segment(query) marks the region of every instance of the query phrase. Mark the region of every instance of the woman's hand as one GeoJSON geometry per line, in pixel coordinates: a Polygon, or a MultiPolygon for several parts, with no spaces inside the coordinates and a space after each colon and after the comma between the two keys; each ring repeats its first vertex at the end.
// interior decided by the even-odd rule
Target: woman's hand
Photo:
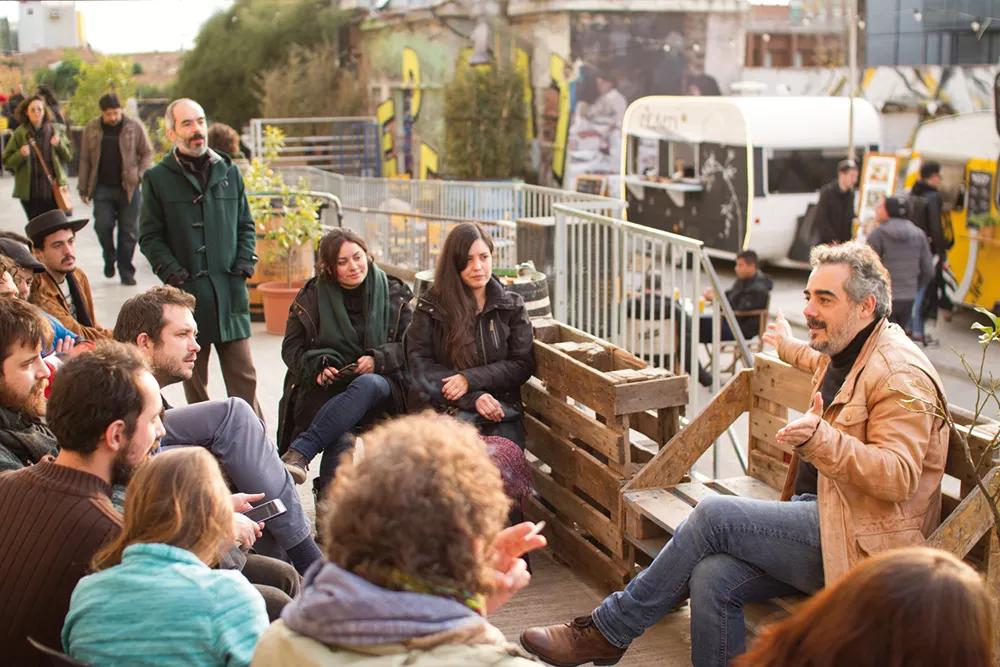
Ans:
{"type": "Polygon", "coordinates": [[[264,498],[265,494],[261,493],[250,494],[244,493],[236,493],[232,495],[233,511],[241,513],[248,511],[254,507],[251,503],[258,502],[264,498]]]}
{"type": "Polygon", "coordinates": [[[262,534],[263,522],[255,522],[242,513],[233,513],[233,533],[235,542],[240,545],[248,548],[253,546],[255,542],[262,534]]]}
{"type": "Polygon", "coordinates": [[[337,369],[332,367],[327,367],[317,375],[316,382],[318,385],[324,387],[333,382],[337,375],[337,369]]]}
{"type": "Polygon", "coordinates": [[[60,143],[60,137],[56,134],[54,133],[50,140],[51,147],[52,146],[58,146],[60,143]]]}
{"type": "Polygon", "coordinates": [[[27,157],[30,155],[30,146],[26,144],[19,149],[20,156],[27,157]]]}
{"type": "Polygon", "coordinates": [[[475,405],[477,412],[484,418],[496,422],[500,422],[504,416],[504,412],[500,403],[490,394],[484,392],[476,401],[475,405]]]}
{"type": "Polygon", "coordinates": [[[463,374],[458,373],[442,379],[442,395],[446,400],[455,401],[459,399],[467,393],[469,389],[468,381],[463,374]]]}
{"type": "Polygon", "coordinates": [[[375,362],[374,358],[369,355],[365,355],[358,358],[355,374],[360,375],[374,372],[375,362]]]}
{"type": "Polygon", "coordinates": [[[70,335],[56,341],[54,353],[57,354],[69,354],[76,344],[74,340],[70,335]]]}
{"type": "Polygon", "coordinates": [[[530,582],[530,574],[527,570],[527,566],[522,556],[531,551],[545,547],[547,543],[546,538],[539,534],[531,534],[536,525],[531,522],[524,522],[504,529],[495,538],[490,556],[495,572],[495,591],[487,599],[487,613],[491,613],[500,607],[516,593],[530,582]]]}

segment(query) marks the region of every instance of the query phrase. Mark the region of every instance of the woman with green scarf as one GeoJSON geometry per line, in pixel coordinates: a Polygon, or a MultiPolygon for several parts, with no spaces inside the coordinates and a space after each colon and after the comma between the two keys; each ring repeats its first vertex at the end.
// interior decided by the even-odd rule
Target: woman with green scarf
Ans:
{"type": "Polygon", "coordinates": [[[404,362],[402,339],[412,314],[409,302],[413,295],[404,283],[388,275],[373,263],[364,240],[348,229],[334,229],[321,239],[316,277],[306,283],[291,306],[281,353],[288,369],[279,412],[279,447],[283,452],[282,459],[296,483],[304,483],[308,465],[317,454],[324,453],[314,490],[319,494],[333,476],[341,454],[352,445],[346,437],[359,425],[370,422],[387,412],[405,413],[402,373],[404,362]]]}

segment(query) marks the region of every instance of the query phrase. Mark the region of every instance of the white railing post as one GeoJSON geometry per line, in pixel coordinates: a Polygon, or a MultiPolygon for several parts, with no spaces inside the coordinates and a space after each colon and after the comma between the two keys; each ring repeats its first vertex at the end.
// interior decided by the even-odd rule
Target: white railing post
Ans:
{"type": "Polygon", "coordinates": [[[555,299],[553,313],[556,320],[567,321],[568,311],[567,297],[568,265],[568,245],[567,214],[563,207],[557,206],[555,211],[554,232],[554,295],[555,299]]]}

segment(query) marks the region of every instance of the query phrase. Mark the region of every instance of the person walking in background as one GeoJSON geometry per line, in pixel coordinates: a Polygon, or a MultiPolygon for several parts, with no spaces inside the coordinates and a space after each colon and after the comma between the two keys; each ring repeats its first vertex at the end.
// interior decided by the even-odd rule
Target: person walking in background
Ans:
{"type": "Polygon", "coordinates": [[[18,83],[13,86],[11,94],[4,104],[3,111],[4,115],[8,118],[8,129],[12,131],[16,130],[22,122],[17,117],[16,111],[25,98],[23,88],[23,84],[18,83]]]}
{"type": "Polygon", "coordinates": [[[183,289],[196,297],[195,319],[198,325],[200,349],[191,378],[183,383],[188,404],[208,400],[208,364],[212,347],[217,351],[228,396],[246,399],[258,416],[262,415],[256,396],[256,374],[251,354],[249,300],[246,282],[254,273],[256,231],[247,200],[242,177],[229,156],[219,154],[208,148],[205,112],[197,102],[184,98],[170,102],[165,113],[166,133],[175,147],[163,160],[144,173],[142,186],[143,196],[140,218],[140,249],[163,282],[183,289]]]}
{"type": "Polygon", "coordinates": [[[927,236],[935,263],[935,275],[931,282],[919,290],[914,303],[911,319],[912,338],[926,347],[936,345],[937,341],[925,333],[925,321],[936,322],[939,307],[944,310],[949,318],[953,305],[945,290],[944,268],[947,263],[947,253],[953,242],[945,237],[943,226],[943,204],[939,189],[942,182],[940,163],[933,161],[927,161],[920,166],[920,178],[910,191],[912,208],[910,218],[927,236]]]}
{"type": "Polygon", "coordinates": [[[20,124],[8,141],[3,152],[3,164],[14,173],[13,196],[20,200],[29,221],[43,213],[57,208],[49,175],[57,185],[66,185],[64,166],[71,158],[71,148],[63,126],[55,121],[42,96],[35,95],[24,100],[15,113],[20,124]]]}
{"type": "Polygon", "coordinates": [[[240,135],[230,126],[223,123],[213,123],[209,126],[207,137],[209,148],[220,154],[228,155],[242,172],[246,170],[248,162],[240,147],[240,135]]]}
{"type": "Polygon", "coordinates": [[[212,569],[225,549],[233,544],[232,502],[217,462],[207,451],[195,447],[162,453],[140,468],[128,488],[122,533],[93,557],[92,565],[95,573],[81,579],[74,590],[62,632],[62,642],[69,655],[96,667],[124,664],[186,667],[197,666],[248,666],[259,637],[269,623],[262,597],[238,572],[212,569]]]}
{"type": "Polygon", "coordinates": [[[907,217],[906,201],[900,197],[888,197],[881,200],[875,210],[876,228],[868,235],[867,243],[875,250],[889,274],[891,279],[892,310],[888,321],[898,324],[906,331],[909,327],[914,301],[919,290],[930,282],[933,275],[933,265],[927,238],[907,217]]]}
{"type": "Polygon", "coordinates": [[[857,164],[853,160],[845,159],[838,163],[838,172],[836,178],[821,188],[818,202],[814,214],[814,228],[816,232],[816,243],[820,244],[841,243],[849,241],[853,238],[853,220],[855,216],[855,189],[859,173],[857,164]]]}
{"type": "Polygon", "coordinates": [[[862,562],[837,584],[822,591],[796,609],[790,617],[765,628],[748,652],[734,661],[733,667],[815,667],[819,665],[849,665],[853,667],[881,667],[892,665],[911,667],[989,667],[996,664],[992,627],[994,623],[993,602],[980,576],[973,568],[946,552],[921,547],[888,551],[862,562]]]}
{"type": "Polygon", "coordinates": [[[99,99],[100,116],[91,120],[84,129],[81,141],[78,188],[81,199],[85,205],[93,200],[94,224],[103,252],[105,278],[115,277],[116,264],[123,285],[135,285],[133,257],[138,235],[137,224],[141,199],[140,182],[143,173],[151,166],[152,147],[143,123],[124,115],[117,95],[109,92],[99,99]],[[116,223],[118,228],[116,249],[115,234],[116,223]]]}
{"type": "Polygon", "coordinates": [[[40,84],[36,90],[36,94],[42,97],[46,105],[52,112],[54,122],[64,126],[68,126],[65,116],[62,111],[60,104],[53,90],[45,84],[40,84]]]}

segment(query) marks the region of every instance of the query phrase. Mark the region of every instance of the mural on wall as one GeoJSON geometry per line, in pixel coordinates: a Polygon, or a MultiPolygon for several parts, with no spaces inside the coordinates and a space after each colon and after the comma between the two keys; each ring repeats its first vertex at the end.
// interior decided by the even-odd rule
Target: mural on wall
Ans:
{"type": "Polygon", "coordinates": [[[570,49],[573,65],[569,81],[570,116],[565,143],[566,148],[564,168],[559,170],[557,161],[553,160],[553,176],[566,187],[574,189],[576,177],[582,174],[618,174],[621,166],[621,124],[628,104],[642,96],[656,95],[719,94],[718,84],[711,75],[699,71],[702,60],[696,56],[704,50],[704,18],[691,18],[682,13],[659,12],[651,13],[577,14],[571,19],[570,49]]]}
{"type": "Polygon", "coordinates": [[[551,146],[551,150],[542,152],[542,164],[538,173],[549,172],[557,183],[562,183],[566,164],[566,147],[569,133],[571,100],[570,96],[569,69],[565,59],[555,54],[551,54],[549,64],[550,85],[544,90],[539,137],[542,147],[551,146]]]}
{"type": "Polygon", "coordinates": [[[379,123],[382,161],[382,174],[386,177],[392,178],[398,175],[394,136],[395,114],[395,101],[391,98],[380,103],[376,109],[376,118],[379,123]]]}

